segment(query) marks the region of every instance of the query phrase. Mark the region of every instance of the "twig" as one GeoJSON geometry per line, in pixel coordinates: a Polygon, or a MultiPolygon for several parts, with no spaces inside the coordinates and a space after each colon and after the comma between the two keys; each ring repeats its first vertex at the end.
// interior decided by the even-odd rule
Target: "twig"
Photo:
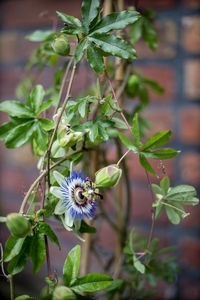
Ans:
{"type": "Polygon", "coordinates": [[[10,285],[10,300],[14,300],[15,296],[14,286],[13,275],[9,274],[7,278],[8,278],[10,285]]]}
{"type": "Polygon", "coordinates": [[[117,163],[117,166],[119,166],[119,165],[124,158],[131,150],[127,150],[119,160],[117,163]]]}

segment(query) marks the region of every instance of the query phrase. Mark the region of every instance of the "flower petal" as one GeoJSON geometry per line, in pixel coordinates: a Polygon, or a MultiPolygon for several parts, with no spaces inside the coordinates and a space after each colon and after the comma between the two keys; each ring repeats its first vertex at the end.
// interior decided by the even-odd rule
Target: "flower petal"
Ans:
{"type": "Polygon", "coordinates": [[[53,186],[50,188],[50,192],[55,196],[60,199],[64,199],[64,196],[60,189],[60,187],[57,187],[53,186]]]}
{"type": "Polygon", "coordinates": [[[58,183],[59,183],[60,186],[63,186],[61,185],[66,183],[65,178],[62,174],[57,171],[55,171],[54,170],[53,175],[58,183]]]}
{"type": "Polygon", "coordinates": [[[66,207],[64,205],[63,200],[60,200],[57,204],[54,211],[54,214],[59,215],[61,215],[65,213],[66,207]]]}
{"type": "Polygon", "coordinates": [[[65,214],[65,224],[70,227],[74,226],[73,225],[73,218],[69,211],[66,211],[65,214]]]}

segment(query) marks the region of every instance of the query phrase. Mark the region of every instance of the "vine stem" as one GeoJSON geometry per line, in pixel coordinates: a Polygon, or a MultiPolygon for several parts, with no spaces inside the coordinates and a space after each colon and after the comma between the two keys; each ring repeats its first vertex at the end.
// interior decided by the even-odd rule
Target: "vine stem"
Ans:
{"type": "MultiPolygon", "coordinates": [[[[46,174],[47,174],[48,170],[44,170],[36,179],[32,184],[29,189],[25,197],[24,198],[20,208],[19,213],[23,214],[24,213],[24,209],[29,197],[36,186],[42,179],[46,174]]],[[[71,156],[69,155],[64,156],[61,160],[60,160],[50,167],[50,170],[56,167],[66,160],[71,156]]],[[[82,152],[82,150],[81,150],[79,151],[75,152],[78,153],[82,152]]]]}
{"type": "Polygon", "coordinates": [[[119,165],[124,158],[131,150],[127,150],[119,160],[117,163],[117,166],[119,166],[119,165]]]}
{"type": "Polygon", "coordinates": [[[67,91],[66,96],[63,103],[62,108],[57,120],[56,125],[51,137],[47,151],[47,173],[48,183],[50,186],[50,176],[49,172],[50,168],[50,157],[51,149],[53,144],[54,138],[58,129],[59,124],[64,111],[71,92],[72,84],[75,74],[76,68],[76,64],[74,61],[74,64],[70,78],[70,79],[67,91]]]}
{"type": "Polygon", "coordinates": [[[14,293],[15,295],[14,286],[13,275],[9,274],[7,278],[8,278],[10,285],[10,300],[14,300],[15,296],[14,293]]]}
{"type": "MultiPolygon", "coordinates": [[[[109,75],[106,75],[110,86],[115,100],[115,103],[116,101],[118,105],[120,108],[119,102],[118,100],[115,92],[111,81],[109,77],[107,76],[109,75]]],[[[121,116],[126,124],[128,128],[132,135],[132,130],[126,118],[123,113],[124,112],[120,112],[121,116]]]]}

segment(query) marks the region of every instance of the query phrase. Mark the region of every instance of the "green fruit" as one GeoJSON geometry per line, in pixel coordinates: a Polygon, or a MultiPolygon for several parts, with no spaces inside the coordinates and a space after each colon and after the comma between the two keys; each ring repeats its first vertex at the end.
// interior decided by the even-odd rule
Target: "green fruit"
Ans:
{"type": "Polygon", "coordinates": [[[62,35],[58,37],[53,41],[52,47],[55,52],[56,53],[62,56],[66,56],[69,55],[70,51],[70,45],[66,36],[64,35],[62,35]]]}
{"type": "Polygon", "coordinates": [[[75,300],[76,298],[76,296],[71,289],[64,286],[58,286],[54,289],[53,296],[52,300],[75,300]]]}
{"type": "Polygon", "coordinates": [[[20,238],[27,236],[27,235],[30,231],[31,230],[31,226],[29,222],[25,217],[18,213],[12,213],[7,216],[6,224],[9,230],[13,236],[20,238]]]}
{"type": "Polygon", "coordinates": [[[96,172],[95,177],[95,183],[97,187],[111,187],[116,186],[121,176],[122,172],[122,170],[115,164],[114,164],[103,168],[96,172]]]}
{"type": "Polygon", "coordinates": [[[131,75],[129,78],[126,86],[125,89],[126,92],[129,97],[135,97],[137,94],[139,86],[139,78],[135,75],[131,75]]]}

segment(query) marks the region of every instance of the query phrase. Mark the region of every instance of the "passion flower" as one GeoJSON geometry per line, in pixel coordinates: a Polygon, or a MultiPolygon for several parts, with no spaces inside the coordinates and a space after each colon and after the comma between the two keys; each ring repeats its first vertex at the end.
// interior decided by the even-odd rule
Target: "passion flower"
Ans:
{"type": "Polygon", "coordinates": [[[80,228],[81,221],[84,217],[90,219],[94,218],[97,205],[96,201],[98,197],[102,197],[101,196],[89,177],[83,175],[82,171],[78,172],[74,170],[69,177],[65,178],[63,175],[56,171],[54,171],[53,174],[58,183],[59,183],[60,187],[51,187],[50,191],[54,195],[60,199],[55,208],[54,213],[58,215],[65,214],[65,219],[64,221],[67,229],[70,231],[74,224],[76,229],[80,228]]]}

